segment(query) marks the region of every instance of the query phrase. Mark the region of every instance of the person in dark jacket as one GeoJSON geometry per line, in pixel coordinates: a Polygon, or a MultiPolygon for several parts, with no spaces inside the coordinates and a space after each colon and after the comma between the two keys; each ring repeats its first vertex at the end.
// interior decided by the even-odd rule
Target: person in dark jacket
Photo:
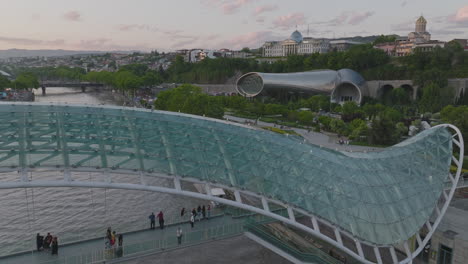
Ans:
{"type": "Polygon", "coordinates": [[[150,229],[155,229],[155,217],[154,213],[151,213],[150,217],[149,215],[150,223],[150,229]]]}
{"type": "Polygon", "coordinates": [[[185,208],[182,208],[180,214],[181,217],[183,217],[185,213],[185,208]]]}
{"type": "Polygon", "coordinates": [[[206,209],[204,204],[202,207],[202,214],[204,220],[206,217],[206,209]]]}
{"type": "Polygon", "coordinates": [[[51,253],[53,255],[58,255],[58,241],[57,237],[54,237],[52,241],[51,250],[52,248],[51,253]]]}
{"type": "Polygon", "coordinates": [[[43,247],[43,245],[44,237],[39,234],[41,233],[37,233],[36,239],[37,251],[41,251],[43,247]]]}
{"type": "Polygon", "coordinates": [[[49,249],[50,247],[50,245],[52,241],[52,237],[50,233],[47,233],[47,237],[46,235],[44,242],[43,243],[43,248],[45,249],[49,249]]]}

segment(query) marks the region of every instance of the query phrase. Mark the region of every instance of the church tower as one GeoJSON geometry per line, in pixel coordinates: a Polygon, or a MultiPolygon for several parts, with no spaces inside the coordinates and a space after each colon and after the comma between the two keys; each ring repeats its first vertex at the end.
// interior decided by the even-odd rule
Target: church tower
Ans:
{"type": "Polygon", "coordinates": [[[426,27],[427,23],[426,19],[422,16],[420,16],[416,22],[415,32],[419,33],[423,33],[426,32],[426,27]]]}

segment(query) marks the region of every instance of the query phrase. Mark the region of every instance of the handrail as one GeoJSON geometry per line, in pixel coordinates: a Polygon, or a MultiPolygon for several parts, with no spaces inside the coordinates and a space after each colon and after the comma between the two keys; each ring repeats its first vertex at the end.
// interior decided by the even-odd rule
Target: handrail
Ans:
{"type": "Polygon", "coordinates": [[[71,263],[76,264],[94,263],[108,261],[114,259],[126,257],[133,257],[141,254],[164,250],[172,249],[183,246],[193,246],[205,242],[237,235],[242,234],[244,224],[240,222],[240,223],[221,225],[206,229],[188,232],[183,234],[181,246],[179,245],[176,236],[161,239],[151,240],[125,245],[121,247],[116,247],[109,249],[104,249],[96,250],[83,254],[65,257],[60,257],[60,258],[48,261],[40,262],[40,264],[50,264],[54,263],[71,264],[71,263]]]}
{"type": "Polygon", "coordinates": [[[310,248],[312,252],[308,253],[299,251],[298,249],[292,247],[286,243],[262,229],[259,225],[251,223],[247,223],[245,227],[248,231],[256,235],[286,252],[300,260],[308,262],[314,262],[326,264],[341,264],[344,263],[328,255],[324,252],[318,249],[312,247],[310,248]]]}

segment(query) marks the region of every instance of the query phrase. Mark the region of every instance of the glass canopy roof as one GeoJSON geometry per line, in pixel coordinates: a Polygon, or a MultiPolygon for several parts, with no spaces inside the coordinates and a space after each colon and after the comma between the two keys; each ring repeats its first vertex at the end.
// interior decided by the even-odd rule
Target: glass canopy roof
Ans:
{"type": "Polygon", "coordinates": [[[341,227],[362,240],[381,245],[393,244],[407,239],[417,232],[429,218],[444,187],[444,182],[448,177],[452,151],[451,134],[444,128],[437,128],[425,131],[400,144],[377,153],[341,153],[306,144],[295,138],[217,120],[181,114],[127,108],[31,104],[11,104],[0,104],[0,168],[73,168],[84,167],[106,169],[124,169],[186,176],[246,189],[293,205],[341,227]]]}

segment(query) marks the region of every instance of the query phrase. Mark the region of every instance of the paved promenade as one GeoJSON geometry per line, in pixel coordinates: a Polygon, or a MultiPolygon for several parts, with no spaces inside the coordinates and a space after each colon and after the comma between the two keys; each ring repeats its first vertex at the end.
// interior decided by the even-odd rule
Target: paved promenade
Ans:
{"type": "MultiPolygon", "coordinates": [[[[304,129],[289,127],[284,126],[283,129],[288,130],[292,130],[299,134],[310,143],[319,146],[335,150],[353,152],[365,152],[379,151],[383,148],[374,147],[370,147],[350,145],[341,145],[337,143],[338,139],[335,135],[329,135],[315,132],[304,129]]],[[[243,124],[247,122],[252,123],[256,120],[250,119],[237,117],[229,115],[225,115],[224,118],[231,121],[243,124]]],[[[258,121],[256,125],[252,125],[259,128],[267,126],[268,127],[272,127],[276,124],[258,121]]]]}

